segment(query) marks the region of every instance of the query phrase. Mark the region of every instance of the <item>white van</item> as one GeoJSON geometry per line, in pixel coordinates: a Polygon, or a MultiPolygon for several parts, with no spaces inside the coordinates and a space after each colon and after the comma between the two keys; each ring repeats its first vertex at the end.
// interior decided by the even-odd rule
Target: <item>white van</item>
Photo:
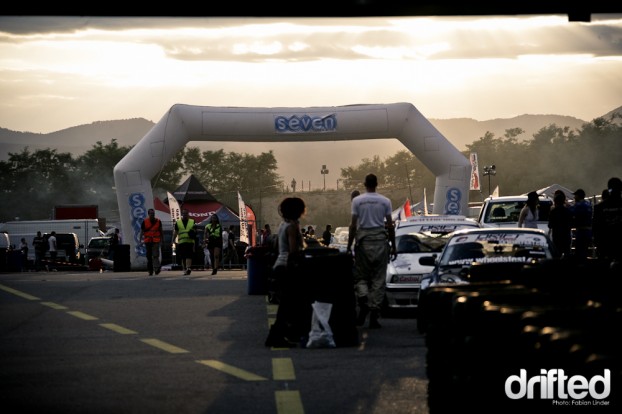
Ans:
{"type": "Polygon", "coordinates": [[[34,236],[39,230],[42,234],[54,232],[59,233],[75,233],[78,238],[80,253],[81,257],[85,255],[85,247],[92,237],[103,236],[99,226],[99,221],[96,219],[68,219],[64,220],[25,220],[11,221],[0,223],[0,232],[4,232],[8,233],[11,240],[11,244],[19,245],[20,237],[24,237],[31,248],[31,243],[34,236]]]}
{"type": "MultiPolygon", "coordinates": [[[[477,220],[483,227],[518,227],[518,221],[520,212],[527,200],[527,195],[512,196],[488,197],[484,202],[477,220]]],[[[553,205],[553,200],[549,197],[545,195],[539,195],[538,216],[539,214],[538,228],[548,232],[548,227],[549,213],[553,205]]]]}

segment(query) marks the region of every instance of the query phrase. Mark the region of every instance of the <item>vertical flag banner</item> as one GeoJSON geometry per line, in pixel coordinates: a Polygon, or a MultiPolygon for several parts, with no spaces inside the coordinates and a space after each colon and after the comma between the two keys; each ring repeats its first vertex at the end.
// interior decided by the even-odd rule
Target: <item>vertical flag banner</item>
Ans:
{"type": "Polygon", "coordinates": [[[175,197],[169,192],[167,192],[167,195],[170,212],[172,223],[176,222],[177,220],[181,218],[181,212],[179,204],[175,197]]]}
{"type": "MultiPolygon", "coordinates": [[[[170,211],[171,219],[172,223],[174,224],[177,220],[181,218],[181,212],[179,204],[175,197],[169,192],[167,192],[167,197],[170,211]]],[[[176,243],[176,240],[172,241],[176,243]]]]}
{"type": "Polygon", "coordinates": [[[248,224],[247,209],[245,204],[238,190],[238,205],[239,209],[240,229],[240,241],[246,243],[247,245],[251,245],[248,232],[248,224]]]}
{"type": "Polygon", "coordinates": [[[479,169],[478,164],[477,153],[470,153],[470,162],[472,170],[471,171],[470,186],[470,190],[476,190],[481,191],[480,184],[479,169]]]}
{"type": "Polygon", "coordinates": [[[249,245],[255,245],[257,241],[257,223],[255,214],[250,205],[246,205],[246,212],[249,230],[248,235],[249,233],[249,245]]]}
{"type": "Polygon", "coordinates": [[[499,186],[497,185],[491,196],[494,197],[499,197],[499,186]]]}

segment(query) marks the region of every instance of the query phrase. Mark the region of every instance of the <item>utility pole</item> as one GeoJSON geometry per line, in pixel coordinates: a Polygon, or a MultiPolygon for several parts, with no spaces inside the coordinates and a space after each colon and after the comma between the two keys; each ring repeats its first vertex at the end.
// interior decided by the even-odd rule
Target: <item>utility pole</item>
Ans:
{"type": "Polygon", "coordinates": [[[323,176],[324,181],[323,190],[324,192],[326,189],[326,176],[329,172],[329,171],[326,167],[326,165],[322,165],[321,173],[323,176]]]}
{"type": "Polygon", "coordinates": [[[492,175],[496,175],[496,167],[494,164],[490,166],[485,166],[483,169],[483,174],[484,176],[488,176],[489,190],[489,197],[491,194],[491,177],[492,175]]]}

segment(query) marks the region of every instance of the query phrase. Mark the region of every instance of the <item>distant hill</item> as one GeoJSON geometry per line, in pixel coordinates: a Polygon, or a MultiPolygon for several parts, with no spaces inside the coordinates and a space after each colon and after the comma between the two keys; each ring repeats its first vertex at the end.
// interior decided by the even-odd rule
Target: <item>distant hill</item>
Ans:
{"type": "MultiPolygon", "coordinates": [[[[304,183],[306,189],[310,181],[313,188],[321,188],[323,177],[327,180],[326,188],[334,188],[333,184],[340,175],[340,169],[359,164],[364,159],[378,155],[383,159],[405,148],[397,139],[379,139],[375,140],[358,141],[356,145],[349,141],[323,142],[289,143],[191,142],[188,145],[198,147],[202,150],[215,150],[222,149],[226,152],[233,152],[255,154],[272,150],[278,162],[280,174],[287,183],[292,178],[304,183]],[[323,164],[329,169],[329,174],[325,178],[320,172],[323,164]]],[[[60,152],[68,152],[78,156],[91,149],[99,140],[105,145],[115,138],[120,146],[132,146],[139,142],[156,123],[142,118],[124,120],[100,121],[73,127],[47,134],[20,132],[0,128],[0,160],[8,160],[8,154],[21,152],[27,146],[31,152],[40,149],[52,148],[60,152]]],[[[526,132],[517,139],[528,140],[541,129],[552,124],[573,129],[580,129],[587,121],[568,116],[556,115],[523,115],[512,118],[480,121],[468,118],[446,119],[430,119],[431,123],[461,151],[465,150],[467,145],[484,136],[486,132],[491,132],[496,137],[503,137],[507,129],[520,128],[526,132]]],[[[622,115],[622,106],[602,116],[610,117],[614,114],[622,115]]],[[[622,122],[622,118],[618,118],[616,122],[622,122]]]]}

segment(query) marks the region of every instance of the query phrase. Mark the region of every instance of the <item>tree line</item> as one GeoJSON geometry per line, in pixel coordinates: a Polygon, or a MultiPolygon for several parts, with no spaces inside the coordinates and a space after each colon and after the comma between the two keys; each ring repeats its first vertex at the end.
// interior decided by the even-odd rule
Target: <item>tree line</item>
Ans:
{"type": "MultiPolygon", "coordinates": [[[[495,137],[493,133],[488,132],[468,146],[464,154],[478,153],[482,193],[470,192],[471,201],[479,201],[488,194],[488,178],[491,178],[492,188],[499,186],[501,195],[521,194],[556,183],[572,189],[582,188],[589,194],[599,194],[611,176],[622,176],[622,126],[613,119],[597,118],[576,130],[552,124],[539,130],[531,139],[518,140],[524,132],[521,128],[507,129],[503,137],[495,137]],[[496,176],[482,177],[482,167],[495,164],[496,176]]],[[[27,147],[18,153],[9,153],[8,161],[0,161],[0,192],[4,201],[0,214],[0,221],[51,218],[54,206],[65,204],[98,204],[101,217],[116,217],[118,209],[113,174],[113,167],[131,150],[132,146],[120,146],[113,138],[107,145],[99,141],[83,155],[74,156],[70,153],[60,153],[51,148],[31,152],[27,147]]],[[[272,150],[256,155],[219,151],[202,151],[196,147],[186,147],[167,163],[151,181],[155,196],[165,199],[166,191],[173,191],[190,174],[194,174],[212,195],[234,209],[237,205],[237,190],[246,199],[257,198],[258,193],[270,194],[289,192],[289,188],[278,174],[278,165],[272,150]]],[[[421,200],[423,188],[429,191],[427,200],[432,200],[436,177],[409,151],[403,150],[385,159],[375,156],[361,160],[360,164],[340,169],[341,192],[360,188],[366,174],[373,171],[379,178],[379,189],[403,190],[405,196],[416,202],[421,200]]]]}

